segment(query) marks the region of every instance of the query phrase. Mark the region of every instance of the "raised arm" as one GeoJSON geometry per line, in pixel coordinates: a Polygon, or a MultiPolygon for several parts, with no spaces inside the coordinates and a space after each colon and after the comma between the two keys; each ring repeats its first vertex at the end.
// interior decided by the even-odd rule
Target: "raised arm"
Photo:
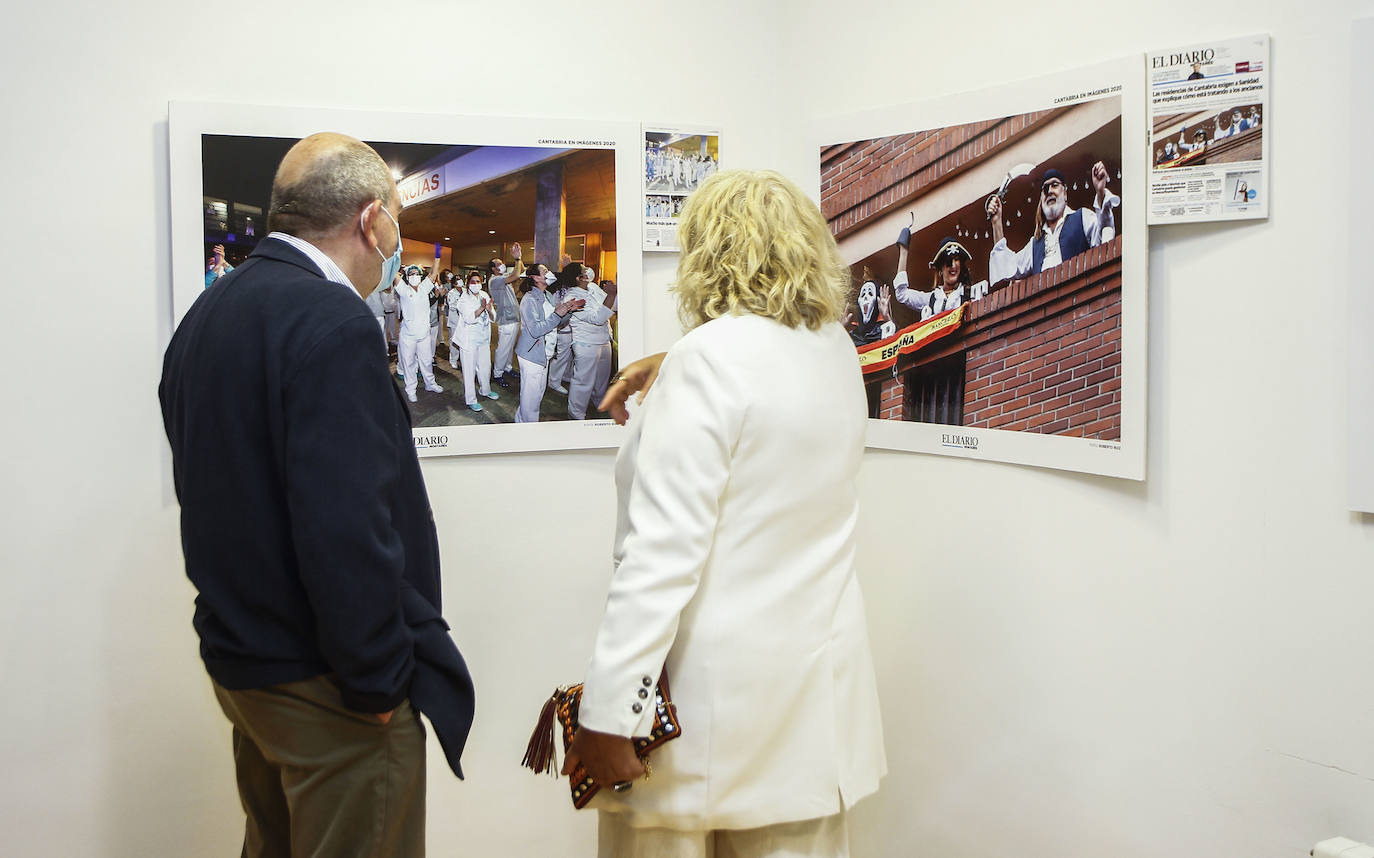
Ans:
{"type": "Polygon", "coordinates": [[[1120,198],[1109,191],[1108,182],[1109,178],[1104,162],[1098,161],[1092,166],[1091,179],[1094,189],[1094,211],[1091,218],[1085,211],[1084,222],[1085,234],[1090,246],[1097,246],[1102,243],[1110,241],[1115,237],[1114,209],[1120,205],[1120,198]]]}
{"type": "Polygon", "coordinates": [[[579,317],[592,324],[600,325],[608,321],[616,312],[615,306],[618,289],[613,281],[606,281],[601,287],[606,294],[602,302],[585,308],[577,312],[579,317]]]}

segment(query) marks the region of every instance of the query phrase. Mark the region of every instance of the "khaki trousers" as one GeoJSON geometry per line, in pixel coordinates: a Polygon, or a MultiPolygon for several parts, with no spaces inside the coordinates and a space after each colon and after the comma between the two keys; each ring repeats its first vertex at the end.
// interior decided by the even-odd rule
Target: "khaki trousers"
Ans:
{"type": "Polygon", "coordinates": [[[374,715],[347,710],[333,681],[324,676],[260,689],[232,691],[213,684],[218,701],[231,723],[239,794],[246,816],[242,857],[253,858],[417,858],[424,855],[425,775],[424,731],[408,701],[402,704],[385,726],[374,715]]]}
{"type": "Polygon", "coordinates": [[[620,815],[612,812],[598,811],[598,858],[737,858],[849,858],[846,815],[843,811],[832,816],[749,829],[722,829],[702,831],[681,831],[667,828],[645,827],[637,828],[624,823],[620,815]]]}

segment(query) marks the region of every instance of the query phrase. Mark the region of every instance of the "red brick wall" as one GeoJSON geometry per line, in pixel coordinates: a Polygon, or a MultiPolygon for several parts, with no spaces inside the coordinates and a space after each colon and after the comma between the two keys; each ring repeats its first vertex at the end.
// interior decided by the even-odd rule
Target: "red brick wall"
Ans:
{"type": "Polygon", "coordinates": [[[1013,283],[971,306],[970,330],[965,333],[966,360],[964,426],[1116,440],[1121,438],[1121,272],[1119,239],[1088,251],[1046,273],[1013,283]]]}
{"type": "Polygon", "coordinates": [[[889,420],[902,420],[903,414],[905,393],[904,378],[900,375],[893,377],[890,370],[882,373],[881,391],[878,418],[889,420]]]}
{"type": "Polygon", "coordinates": [[[1120,238],[1034,277],[1012,282],[969,306],[963,328],[934,347],[898,364],[898,378],[882,378],[881,419],[901,419],[902,375],[908,370],[961,350],[965,351],[964,426],[1114,440],[1121,438],[1121,275],[1120,238]]]}
{"type": "Polygon", "coordinates": [[[1051,115],[1054,111],[1042,111],[1005,118],[825,147],[821,150],[821,207],[836,237],[852,231],[869,219],[901,205],[968,168],[1020,136],[1051,115]]]}

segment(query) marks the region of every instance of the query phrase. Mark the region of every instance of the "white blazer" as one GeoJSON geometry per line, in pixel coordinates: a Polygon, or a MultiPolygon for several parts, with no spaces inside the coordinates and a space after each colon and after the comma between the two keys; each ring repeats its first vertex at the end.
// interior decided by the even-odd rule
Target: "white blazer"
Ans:
{"type": "Polygon", "coordinates": [[[681,737],[653,752],[653,775],[622,794],[600,791],[592,806],[625,814],[630,825],[691,829],[747,828],[832,815],[875,791],[886,770],[877,692],[860,589],[854,570],[858,508],[856,480],[864,447],[866,398],[852,343],[838,322],[819,331],[788,328],[768,318],[746,315],[716,319],[690,332],[670,350],[643,408],[634,415],[615,467],[619,504],[613,575],[604,617],[586,677],[579,722],[590,729],[622,735],[647,735],[653,707],[639,693],[666,662],[682,728],[681,737]]]}

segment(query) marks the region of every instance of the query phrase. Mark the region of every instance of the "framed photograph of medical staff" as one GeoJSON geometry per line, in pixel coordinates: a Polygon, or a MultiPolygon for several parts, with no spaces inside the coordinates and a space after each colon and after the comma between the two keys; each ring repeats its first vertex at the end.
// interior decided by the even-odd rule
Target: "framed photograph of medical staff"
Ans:
{"type": "Polygon", "coordinates": [[[1145,458],[1147,253],[1144,204],[1144,101],[1138,59],[1128,59],[979,92],[821,120],[814,130],[819,162],[817,199],[852,273],[853,301],[846,319],[869,394],[869,446],[1048,467],[1143,480],[1145,458]]]}
{"type": "Polygon", "coordinates": [[[271,230],[270,185],[283,154],[300,138],[319,131],[338,131],[368,142],[391,167],[401,194],[402,267],[396,278],[373,289],[364,302],[378,319],[378,350],[385,348],[394,382],[409,401],[417,450],[421,456],[607,447],[619,445],[622,430],[596,408],[613,371],[643,354],[640,232],[642,139],[634,122],[415,114],[173,102],[169,109],[174,321],[247,258],[271,230]],[[523,372],[520,332],[544,325],[562,303],[567,322],[544,335],[545,350],[535,372],[523,372]]]}

